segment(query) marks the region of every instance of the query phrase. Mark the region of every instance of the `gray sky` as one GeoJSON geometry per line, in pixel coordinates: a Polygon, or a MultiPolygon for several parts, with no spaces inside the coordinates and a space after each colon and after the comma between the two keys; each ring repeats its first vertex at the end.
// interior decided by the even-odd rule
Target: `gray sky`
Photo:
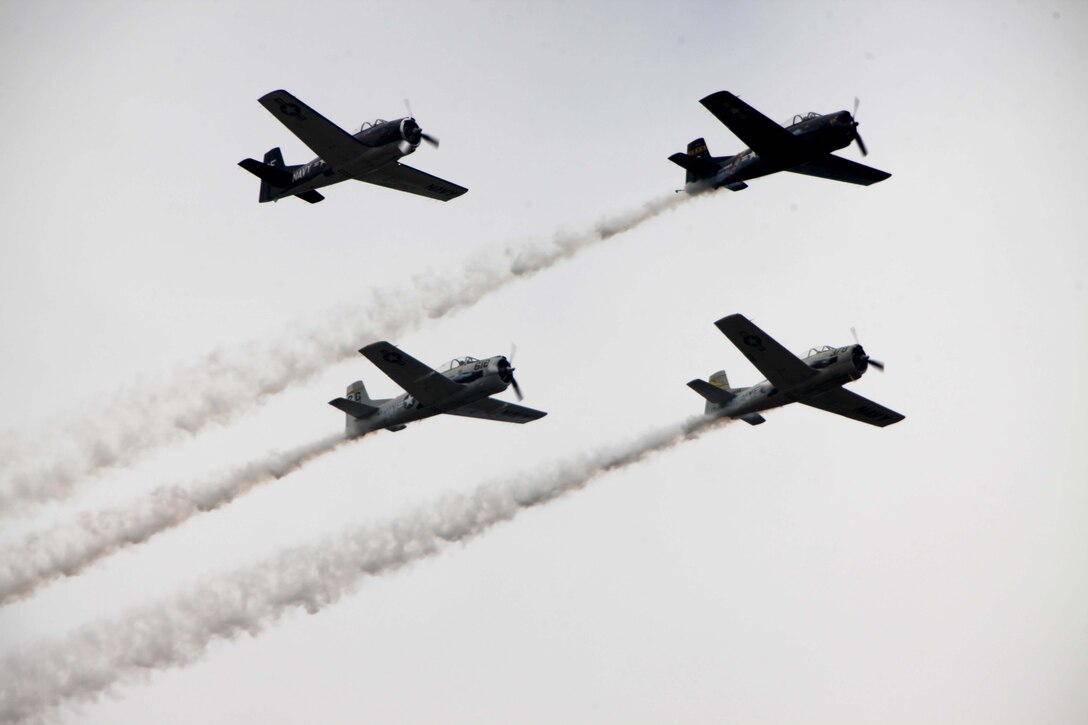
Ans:
{"type": "MultiPolygon", "coordinates": [[[[454,356],[506,354],[513,340],[526,403],[551,414],[526,427],[443,417],[339,447],[310,465],[0,609],[0,657],[11,667],[53,647],[83,658],[88,637],[121,631],[140,611],[202,613],[231,582],[244,588],[303,550],[312,561],[344,551],[348,540],[477,488],[548,478],[585,457],[658,431],[703,408],[683,383],[724,367],[736,386],[761,377],[711,324],[742,311],[793,351],[850,341],[850,326],[887,367],[851,387],[908,417],[883,431],[795,405],[772,413],[759,429],[736,424],[709,431],[417,563],[363,579],[311,616],[293,605],[259,630],[198,646],[186,666],[120,674],[109,695],[48,711],[64,722],[948,722],[1083,722],[1088,715],[1088,549],[1085,545],[1088,328],[1084,130],[1088,12],[1078,3],[537,4],[115,4],[7,3],[1,11],[0,83],[9,108],[0,142],[7,167],[0,202],[7,228],[0,267],[4,472],[85,470],[87,442],[112,441],[118,465],[74,477],[71,496],[43,505],[12,498],[0,517],[3,552],[37,531],[72,530],[87,512],[137,505],[165,485],[191,490],[342,429],[342,415],[324,403],[360,377],[376,397],[397,389],[363,358],[332,350],[294,378],[282,366],[338,345],[350,352],[380,333],[435,366],[454,356]],[[716,155],[743,147],[697,100],[727,88],[779,121],[799,112],[850,109],[855,95],[871,164],[895,175],[870,189],[783,175],[690,201],[442,319],[425,320],[443,294],[507,257],[627,214],[681,186],[683,175],[666,157],[702,135],[716,155]],[[313,155],[255,101],[272,88],[287,88],[344,127],[402,115],[404,98],[442,150],[422,148],[409,163],[471,189],[448,205],[357,183],[330,187],[323,203],[256,204],[258,181],[234,164],[278,145],[290,164],[313,155]],[[221,405],[192,436],[158,424],[211,390],[221,405]],[[283,379],[293,384],[247,404],[245,380],[283,379]]],[[[295,564],[316,586],[328,578],[295,564]]]]}

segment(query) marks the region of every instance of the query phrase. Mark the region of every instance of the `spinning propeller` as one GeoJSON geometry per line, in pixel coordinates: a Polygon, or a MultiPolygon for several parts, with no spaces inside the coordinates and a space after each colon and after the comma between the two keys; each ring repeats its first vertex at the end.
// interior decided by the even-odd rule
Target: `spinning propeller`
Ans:
{"type": "Polygon", "coordinates": [[[420,138],[436,148],[439,146],[439,140],[435,137],[426,133],[424,133],[415,121],[411,111],[409,100],[406,98],[404,101],[409,119],[414,123],[416,123],[416,129],[419,130],[419,138],[420,138]]]}
{"type": "Polygon", "coordinates": [[[501,359],[498,363],[500,378],[504,381],[509,383],[513,388],[519,402],[523,400],[524,396],[519,385],[514,377],[513,373],[515,369],[512,364],[516,350],[516,346],[512,343],[509,357],[501,359]]]}
{"type": "Polygon", "coordinates": [[[860,101],[858,97],[855,97],[854,102],[853,110],[851,117],[854,128],[855,140],[863,156],[867,156],[867,149],[860,135],[857,130],[858,123],[856,119],[857,112],[860,101]]]}
{"type": "MultiPolygon", "coordinates": [[[[863,357],[867,364],[882,372],[885,370],[885,366],[883,362],[870,358],[867,354],[863,357]]],[[[855,328],[851,326],[851,332],[856,344],[861,345],[855,328]]]]}

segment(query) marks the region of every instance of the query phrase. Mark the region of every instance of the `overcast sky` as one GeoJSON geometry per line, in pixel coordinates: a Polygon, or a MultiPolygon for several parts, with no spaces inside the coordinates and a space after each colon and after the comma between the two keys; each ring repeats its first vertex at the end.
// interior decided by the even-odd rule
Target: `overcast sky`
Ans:
{"type": "MultiPolygon", "coordinates": [[[[0,607],[0,664],[8,674],[53,667],[49,652],[89,666],[133,638],[175,654],[139,666],[103,664],[103,681],[44,693],[35,714],[74,723],[308,722],[1077,723],[1088,721],[1088,422],[1087,206],[1088,8],[1077,2],[520,3],[9,3],[0,8],[0,90],[6,100],[0,204],[1,458],[0,551],[7,567],[69,541],[94,511],[139,508],[166,485],[193,491],[343,430],[343,415],[325,404],[360,377],[377,398],[400,391],[353,349],[385,336],[426,363],[510,353],[529,404],[550,414],[524,427],[446,416],[349,443],[274,481],[265,476],[243,496],[0,607]],[[704,407],[684,382],[725,367],[734,386],[762,378],[712,324],[730,312],[745,313],[792,351],[851,342],[850,327],[887,372],[872,371],[850,388],[908,416],[885,430],[795,405],[768,413],[765,426],[726,425],[669,448],[430,556],[364,577],[318,567],[352,561],[343,537],[423,521],[451,496],[558,479],[570,464],[668,429],[704,407]],[[563,239],[590,239],[601,221],[629,220],[682,185],[683,171],[666,160],[701,135],[716,156],[744,147],[697,100],[726,88],[775,119],[851,108],[856,95],[869,164],[894,175],[868,188],[785,174],[687,201],[529,277],[505,283],[509,260],[563,239]],[[366,121],[404,116],[404,100],[442,149],[423,146],[408,163],[471,189],[447,204],[350,181],[324,190],[325,202],[257,204],[258,181],[235,164],[279,145],[289,164],[314,156],[255,101],[285,87],[350,132],[366,121]],[[207,593],[284,580],[287,560],[307,583],[275,612],[236,611],[207,593]],[[217,606],[231,635],[184,640],[186,627],[217,606]],[[152,612],[173,617],[160,632],[140,625],[152,612]],[[346,582],[335,596],[316,590],[339,575],[346,582]],[[472,303],[444,315],[451,293],[472,303]]],[[[14,677],[0,687],[0,703],[20,696],[14,677]]]]}

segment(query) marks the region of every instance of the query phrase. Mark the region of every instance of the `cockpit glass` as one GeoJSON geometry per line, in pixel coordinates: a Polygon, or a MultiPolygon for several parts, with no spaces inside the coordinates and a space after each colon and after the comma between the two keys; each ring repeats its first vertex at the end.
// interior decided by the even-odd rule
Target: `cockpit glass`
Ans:
{"type": "Polygon", "coordinates": [[[787,126],[791,126],[811,119],[820,117],[821,114],[814,112],[809,112],[806,114],[795,114],[787,124],[783,124],[787,126]]]}
{"type": "Polygon", "coordinates": [[[438,368],[440,372],[448,371],[469,363],[478,362],[478,359],[470,356],[465,356],[458,358],[454,358],[438,368]]]}

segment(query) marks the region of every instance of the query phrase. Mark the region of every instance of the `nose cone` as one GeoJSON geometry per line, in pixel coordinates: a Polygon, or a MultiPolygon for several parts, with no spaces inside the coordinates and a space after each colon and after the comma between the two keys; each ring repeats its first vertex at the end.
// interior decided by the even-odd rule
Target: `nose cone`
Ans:
{"type": "Polygon", "coordinates": [[[860,376],[866,372],[869,364],[869,360],[862,346],[859,344],[854,346],[851,356],[857,375],[860,376]]]}
{"type": "Polygon", "coordinates": [[[413,118],[409,117],[402,122],[402,137],[414,146],[420,143],[422,136],[422,132],[421,128],[413,118]]]}
{"type": "Polygon", "coordinates": [[[496,366],[500,380],[508,384],[512,382],[514,369],[505,356],[500,356],[497,361],[496,366]]]}

